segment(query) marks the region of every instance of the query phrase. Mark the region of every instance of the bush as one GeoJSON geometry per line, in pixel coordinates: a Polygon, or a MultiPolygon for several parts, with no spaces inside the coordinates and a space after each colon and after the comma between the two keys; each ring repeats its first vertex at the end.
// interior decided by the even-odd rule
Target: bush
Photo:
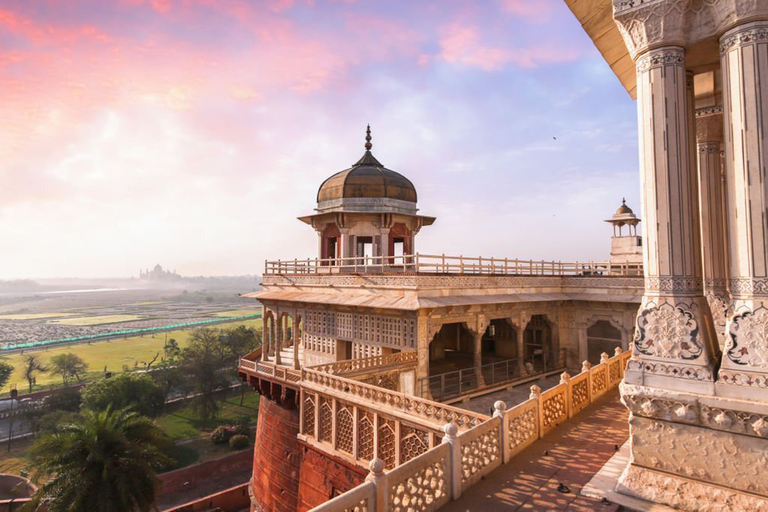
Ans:
{"type": "Polygon", "coordinates": [[[38,426],[40,432],[44,434],[57,432],[65,425],[79,422],[81,420],[81,416],[74,412],[61,410],[57,410],[44,415],[39,419],[38,426]]]}
{"type": "Polygon", "coordinates": [[[213,430],[210,436],[210,438],[213,444],[224,444],[230,441],[230,440],[235,434],[235,430],[233,427],[224,425],[226,426],[220,426],[213,430]]]}
{"type": "Polygon", "coordinates": [[[44,408],[48,411],[60,411],[77,412],[80,410],[81,398],[81,393],[79,389],[68,389],[64,389],[53,393],[45,397],[42,401],[44,408]]]}
{"type": "Polygon", "coordinates": [[[239,450],[245,448],[249,446],[249,438],[245,435],[238,434],[231,437],[229,441],[229,447],[234,450],[239,450]]]}

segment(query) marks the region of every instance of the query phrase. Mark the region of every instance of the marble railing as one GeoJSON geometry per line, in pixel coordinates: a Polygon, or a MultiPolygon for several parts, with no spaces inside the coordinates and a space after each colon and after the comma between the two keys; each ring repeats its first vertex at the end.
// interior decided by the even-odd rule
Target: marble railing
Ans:
{"type": "Polygon", "coordinates": [[[279,365],[272,362],[261,360],[262,348],[258,349],[240,358],[238,368],[242,373],[256,373],[272,379],[296,385],[301,381],[301,370],[297,370],[283,365],[279,365]]]}
{"type": "Polygon", "coordinates": [[[399,392],[389,390],[373,385],[342,377],[308,369],[302,369],[302,386],[307,389],[323,392],[329,392],[340,399],[354,403],[361,403],[372,406],[376,406],[383,410],[439,426],[447,422],[455,423],[462,430],[474,427],[486,420],[488,416],[399,392]]]}
{"type": "Polygon", "coordinates": [[[320,259],[314,258],[286,260],[266,261],[264,275],[328,274],[387,273],[407,273],[477,275],[573,276],[643,276],[643,264],[628,263],[598,262],[591,261],[581,262],[543,261],[502,258],[492,258],[419,254],[395,256],[370,256],[320,259]]]}
{"type": "Polygon", "coordinates": [[[424,511],[436,510],[452,499],[457,499],[477,481],[511,459],[562,422],[575,415],[621,381],[630,353],[617,348],[614,356],[602,355],[600,364],[592,367],[585,361],[580,373],[572,378],[566,373],[562,374],[560,384],[544,392],[537,386],[532,386],[529,399],[508,410],[503,402],[495,402],[493,417],[459,434],[459,427],[454,423],[448,423],[442,427],[443,436],[440,444],[390,471],[386,472],[383,462],[377,458],[372,459],[366,483],[312,510],[316,512],[343,511],[347,512],[424,511]],[[370,483],[376,487],[372,492],[370,483]]]}
{"type": "Polygon", "coordinates": [[[382,355],[365,358],[354,359],[332,363],[313,366],[307,369],[334,375],[342,375],[352,373],[360,372],[387,367],[388,366],[415,363],[418,361],[417,351],[405,351],[393,354],[382,355]]]}

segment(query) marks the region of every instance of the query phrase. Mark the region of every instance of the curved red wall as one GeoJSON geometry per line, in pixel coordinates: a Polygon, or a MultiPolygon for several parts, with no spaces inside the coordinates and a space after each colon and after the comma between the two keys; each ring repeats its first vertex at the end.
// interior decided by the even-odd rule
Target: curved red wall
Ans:
{"type": "Polygon", "coordinates": [[[296,512],[298,503],[299,474],[301,461],[301,451],[297,436],[299,429],[299,410],[286,408],[262,395],[259,405],[253,467],[252,492],[256,506],[252,507],[252,511],[277,512],[296,512]]]}

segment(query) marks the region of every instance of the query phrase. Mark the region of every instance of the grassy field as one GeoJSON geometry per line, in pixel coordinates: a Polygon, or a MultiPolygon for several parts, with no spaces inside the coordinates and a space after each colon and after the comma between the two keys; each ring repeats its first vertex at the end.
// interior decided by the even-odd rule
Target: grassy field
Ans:
{"type": "MultiPolygon", "coordinates": [[[[129,337],[96,342],[36,349],[0,357],[0,361],[10,362],[16,368],[8,384],[2,391],[7,394],[10,385],[15,384],[21,393],[28,392],[28,385],[21,372],[23,358],[29,354],[38,354],[45,365],[55,355],[70,352],[75,353],[85,360],[89,367],[85,378],[100,376],[105,368],[112,372],[121,372],[124,365],[130,368],[143,365],[142,363],[151,361],[158,352],[162,353],[166,338],[175,339],[181,348],[186,346],[194,329],[188,329],[150,335],[129,337]]],[[[47,373],[37,374],[37,383],[33,390],[40,390],[52,384],[61,384],[61,378],[47,373]]],[[[230,328],[238,325],[253,326],[261,326],[261,319],[250,319],[228,323],[216,324],[213,329],[230,328]]]]}
{"type": "Polygon", "coordinates": [[[106,315],[92,316],[73,318],[65,318],[57,320],[52,320],[47,323],[61,325],[84,326],[100,325],[139,320],[143,318],[142,316],[130,314],[117,314],[115,315],[106,315]]]}
{"type": "Polygon", "coordinates": [[[258,309],[254,308],[255,309],[250,309],[234,310],[218,312],[212,315],[218,317],[230,317],[250,315],[256,314],[260,312],[258,309]]]}
{"type": "MultiPolygon", "coordinates": [[[[250,388],[245,390],[243,406],[240,406],[240,392],[230,393],[223,402],[217,418],[209,422],[207,428],[208,432],[219,425],[230,424],[247,415],[251,421],[255,421],[260,396],[250,388]]],[[[193,438],[202,435],[202,427],[191,405],[185,405],[158,418],[158,423],[169,436],[175,440],[193,438]]]]}
{"type": "Polygon", "coordinates": [[[72,316],[75,316],[79,313],[34,313],[30,314],[6,314],[0,315],[0,320],[28,320],[39,319],[56,318],[72,316]]]}

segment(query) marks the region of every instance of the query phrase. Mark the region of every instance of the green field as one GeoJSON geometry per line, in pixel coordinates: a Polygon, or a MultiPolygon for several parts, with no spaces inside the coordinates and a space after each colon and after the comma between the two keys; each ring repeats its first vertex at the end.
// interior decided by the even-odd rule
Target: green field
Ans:
{"type": "Polygon", "coordinates": [[[255,309],[249,309],[233,310],[218,312],[214,313],[213,316],[220,317],[231,317],[251,315],[255,314],[260,313],[259,309],[253,308],[255,309]]]}
{"type": "MultiPolygon", "coordinates": [[[[89,344],[84,343],[35,349],[0,357],[0,361],[6,361],[12,364],[16,369],[12,375],[8,385],[0,391],[6,393],[14,383],[21,393],[27,393],[28,385],[21,372],[22,359],[29,354],[38,354],[46,365],[54,355],[70,352],[75,353],[85,360],[89,367],[85,379],[100,376],[106,367],[107,371],[121,372],[124,365],[133,368],[151,361],[158,352],[162,353],[166,338],[175,339],[181,348],[187,345],[190,335],[195,329],[189,329],[124,338],[118,338],[105,341],[96,341],[89,344]]],[[[61,377],[48,373],[37,374],[37,383],[32,391],[44,389],[52,384],[61,385],[61,377]]],[[[261,326],[261,319],[251,319],[214,325],[215,329],[234,327],[238,325],[253,326],[261,326]]]]}
{"type": "Polygon", "coordinates": [[[107,324],[131,321],[140,320],[144,317],[132,314],[117,314],[115,315],[106,315],[90,316],[74,318],[66,318],[58,320],[52,320],[47,323],[53,324],[77,326],[89,326],[107,324]]]}

